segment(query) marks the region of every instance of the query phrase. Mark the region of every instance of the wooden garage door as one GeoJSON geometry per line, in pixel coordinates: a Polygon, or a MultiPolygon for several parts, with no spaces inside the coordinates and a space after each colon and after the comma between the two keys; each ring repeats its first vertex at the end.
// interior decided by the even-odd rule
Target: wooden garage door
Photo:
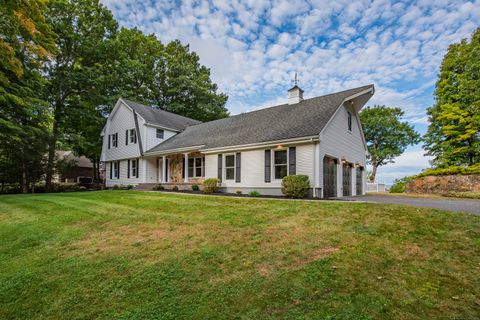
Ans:
{"type": "Polygon", "coordinates": [[[351,184],[352,177],[351,176],[351,164],[349,163],[344,163],[342,167],[343,167],[343,196],[351,196],[352,185],[351,184]]]}
{"type": "Polygon", "coordinates": [[[337,173],[336,175],[337,160],[329,157],[324,157],[323,162],[323,194],[324,198],[335,197],[337,196],[336,189],[336,181],[337,173]]]}
{"type": "Polygon", "coordinates": [[[357,167],[356,170],[356,195],[362,195],[363,193],[363,167],[357,167]]]}

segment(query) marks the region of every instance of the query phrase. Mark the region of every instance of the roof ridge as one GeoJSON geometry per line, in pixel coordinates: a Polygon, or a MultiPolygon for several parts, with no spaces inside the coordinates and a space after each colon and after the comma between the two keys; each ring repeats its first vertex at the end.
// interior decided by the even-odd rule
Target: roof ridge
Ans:
{"type": "Polygon", "coordinates": [[[163,112],[179,117],[189,120],[197,121],[199,122],[198,124],[204,123],[202,121],[187,117],[179,114],[162,109],[159,107],[149,106],[132,100],[124,98],[119,98],[126,102],[134,103],[142,107],[150,109],[150,110],[163,112]]]}
{"type": "MultiPolygon", "coordinates": [[[[288,103],[283,103],[285,104],[281,104],[267,107],[253,110],[251,111],[241,113],[224,118],[214,120],[200,123],[187,127],[187,129],[190,127],[194,127],[200,125],[208,123],[211,123],[227,119],[233,118],[250,114],[271,109],[288,105],[288,103]]],[[[306,99],[305,99],[300,102],[305,102],[320,98],[328,97],[329,96],[343,93],[345,92],[354,90],[362,88],[372,87],[375,85],[371,84],[361,86],[349,89],[331,93],[306,99]]]]}

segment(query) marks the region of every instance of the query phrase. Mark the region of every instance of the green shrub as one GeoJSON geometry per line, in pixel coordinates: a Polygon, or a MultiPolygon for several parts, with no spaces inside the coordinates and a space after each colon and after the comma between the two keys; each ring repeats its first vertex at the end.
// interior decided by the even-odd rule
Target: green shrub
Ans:
{"type": "Polygon", "coordinates": [[[237,195],[241,195],[242,194],[242,190],[237,190],[235,192],[237,195]]]}
{"type": "Polygon", "coordinates": [[[120,188],[120,186],[115,184],[112,188],[114,190],[119,190],[120,188]]]}
{"type": "Polygon", "coordinates": [[[79,185],[75,183],[56,183],[54,184],[53,185],[53,192],[64,192],[79,191],[79,185]]]}
{"type": "Polygon", "coordinates": [[[199,191],[199,189],[200,189],[198,185],[194,184],[195,185],[191,185],[193,186],[191,187],[193,191],[199,191]]]}
{"type": "Polygon", "coordinates": [[[405,178],[397,179],[395,180],[393,185],[390,187],[389,192],[390,193],[403,193],[405,192],[405,188],[408,183],[409,182],[414,178],[412,177],[403,177],[405,178]]]}
{"type": "Polygon", "coordinates": [[[203,185],[204,183],[204,193],[214,193],[219,191],[219,186],[220,180],[216,178],[207,178],[209,179],[205,179],[203,185]]]}
{"type": "Polygon", "coordinates": [[[310,188],[308,176],[304,175],[291,175],[285,176],[282,180],[282,192],[285,196],[296,198],[303,198],[307,197],[309,188],[310,188]]]}
{"type": "Polygon", "coordinates": [[[126,189],[129,190],[133,189],[133,185],[129,184],[130,185],[127,185],[126,189]]]}
{"type": "Polygon", "coordinates": [[[174,191],[178,191],[179,190],[178,186],[174,185],[176,186],[173,186],[172,190],[174,191]]]}
{"type": "Polygon", "coordinates": [[[155,190],[162,191],[164,190],[164,186],[161,184],[159,184],[153,188],[155,190]]]}
{"type": "Polygon", "coordinates": [[[252,197],[256,197],[260,196],[260,193],[258,191],[254,190],[250,192],[249,191],[249,196],[252,197]]]}
{"type": "Polygon", "coordinates": [[[466,167],[460,166],[453,166],[445,168],[433,168],[427,169],[422,172],[416,176],[414,176],[418,178],[427,176],[431,176],[454,175],[461,175],[480,174],[480,163],[466,167]]]}

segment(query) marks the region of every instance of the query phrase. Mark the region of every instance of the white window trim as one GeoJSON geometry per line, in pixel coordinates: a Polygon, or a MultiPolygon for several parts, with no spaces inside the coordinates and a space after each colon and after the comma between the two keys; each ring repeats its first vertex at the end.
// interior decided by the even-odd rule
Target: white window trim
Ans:
{"type": "Polygon", "coordinates": [[[188,162],[188,167],[187,167],[188,177],[191,178],[199,178],[204,177],[205,165],[203,158],[204,157],[189,157],[188,159],[189,163],[191,158],[193,161],[193,175],[190,175],[190,173],[188,171],[191,167],[190,167],[188,162]],[[201,161],[201,167],[200,165],[201,171],[201,175],[199,176],[196,175],[196,170],[197,168],[195,159],[200,159],[201,161]]]}
{"type": "Polygon", "coordinates": [[[130,178],[135,178],[137,177],[138,163],[138,159],[132,159],[130,162],[131,167],[130,174],[130,178]],[[135,167],[134,166],[135,163],[135,167]],[[135,169],[135,172],[134,170],[135,169]]]}
{"type": "Polygon", "coordinates": [[[165,137],[165,130],[160,128],[156,128],[156,138],[159,139],[164,139],[165,137]],[[160,129],[163,133],[162,136],[163,136],[162,138],[158,137],[158,132],[160,129]]]}
{"type": "Polygon", "coordinates": [[[120,161],[115,161],[113,164],[113,179],[120,179],[119,162],[120,161]]]}
{"type": "Polygon", "coordinates": [[[129,129],[128,132],[129,137],[128,138],[129,144],[135,144],[136,142],[135,143],[135,138],[136,134],[135,129],[129,129]]]}
{"type": "Polygon", "coordinates": [[[114,134],[110,134],[110,147],[113,148],[117,148],[118,146],[118,141],[119,140],[115,139],[115,144],[114,142],[114,138],[116,138],[116,133],[112,133],[114,134]]]}
{"type": "Polygon", "coordinates": [[[223,158],[224,168],[223,172],[224,180],[227,181],[235,181],[236,173],[236,154],[234,153],[228,153],[230,154],[225,154],[223,158]],[[226,160],[227,156],[233,156],[234,160],[233,170],[234,170],[233,178],[231,179],[227,179],[227,168],[233,168],[231,167],[227,167],[226,160]]]}
{"type": "Polygon", "coordinates": [[[272,170],[271,174],[273,178],[274,181],[282,181],[283,178],[277,179],[275,175],[275,166],[276,168],[275,161],[275,152],[280,151],[286,151],[287,160],[286,164],[287,170],[287,177],[289,174],[289,147],[284,147],[286,148],[276,149],[272,149],[273,153],[273,155],[271,158],[271,170],[272,170]]]}

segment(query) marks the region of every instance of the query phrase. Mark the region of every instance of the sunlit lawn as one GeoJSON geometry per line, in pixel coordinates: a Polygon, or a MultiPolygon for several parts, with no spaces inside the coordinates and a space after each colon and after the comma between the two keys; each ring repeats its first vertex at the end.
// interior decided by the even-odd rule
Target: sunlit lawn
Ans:
{"type": "Polygon", "coordinates": [[[210,197],[129,191],[103,191],[78,193],[0,196],[0,319],[191,319],[425,319],[438,318],[477,319],[480,315],[480,216],[400,206],[345,202],[302,202],[223,197],[210,197]]]}

